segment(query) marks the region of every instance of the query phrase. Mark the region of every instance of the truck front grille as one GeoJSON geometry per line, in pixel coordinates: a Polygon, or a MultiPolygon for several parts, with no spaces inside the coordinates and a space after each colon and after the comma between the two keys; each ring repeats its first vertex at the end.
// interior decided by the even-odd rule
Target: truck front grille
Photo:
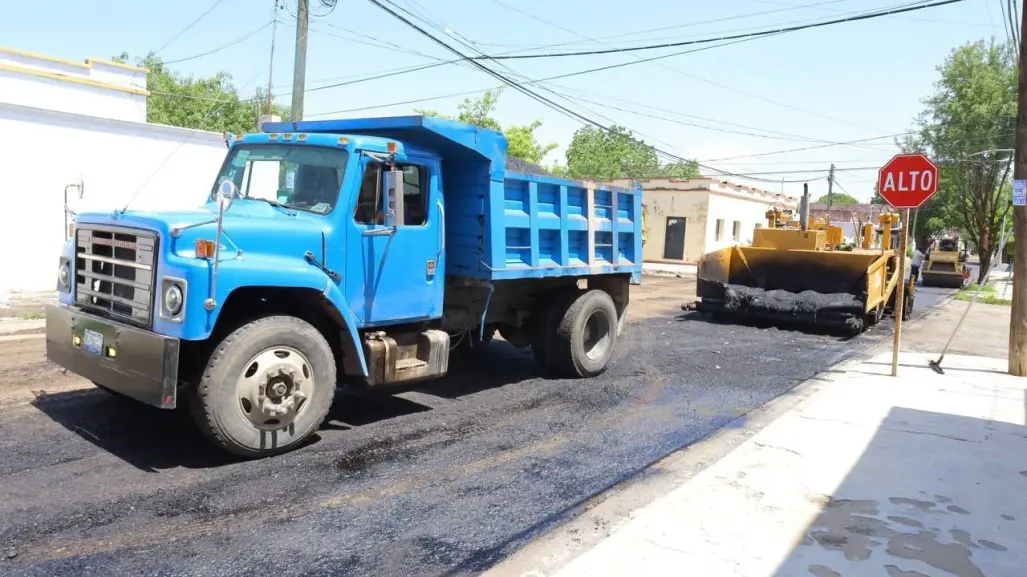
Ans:
{"type": "Polygon", "coordinates": [[[76,230],[75,302],[83,308],[98,312],[113,319],[145,327],[150,326],[155,276],[157,235],[153,232],[123,227],[86,225],[76,230]]]}

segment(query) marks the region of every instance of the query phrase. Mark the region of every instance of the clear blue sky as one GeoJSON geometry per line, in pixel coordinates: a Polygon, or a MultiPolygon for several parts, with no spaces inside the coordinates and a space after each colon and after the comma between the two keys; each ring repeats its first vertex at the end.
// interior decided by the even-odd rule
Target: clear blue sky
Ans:
{"type": "MultiPolygon", "coordinates": [[[[757,157],[747,155],[881,136],[906,131],[936,79],[936,67],[953,47],[982,38],[1005,37],[999,0],[966,0],[962,3],[907,14],[792,33],[561,80],[544,85],[573,99],[576,110],[605,123],[621,123],[662,149],[720,168],[744,173],[813,170],[822,172],[765,175],[769,180],[808,178],[814,196],[826,192],[826,168],[835,162],[841,187],[858,198],[869,199],[876,176],[875,170],[844,170],[881,164],[896,151],[887,138],[859,146],[839,146],[757,157]]],[[[693,39],[833,18],[903,4],[910,0],[736,0],[721,3],[665,0],[396,0],[400,4],[492,53],[568,43],[545,51],[572,49],[582,50],[693,39]],[[626,35],[659,27],[665,30],[626,35]]],[[[143,3],[138,0],[35,2],[0,0],[0,44],[72,59],[107,57],[126,51],[135,56],[159,48],[216,2],[212,0],[143,3]]],[[[332,13],[311,0],[314,16],[308,43],[307,90],[345,79],[454,57],[365,0],[340,0],[332,13]]],[[[499,82],[467,65],[449,65],[419,72],[307,93],[305,117],[491,87],[499,82]]],[[[194,56],[239,39],[272,20],[272,0],[222,0],[212,12],[158,54],[168,61],[194,56]]],[[[268,27],[229,48],[171,66],[180,73],[198,75],[229,71],[244,95],[267,83],[272,27],[268,27]]],[[[497,116],[504,125],[541,120],[540,138],[561,144],[547,160],[564,162],[563,151],[580,123],[507,88],[501,99],[497,116]]],[[[518,73],[536,79],[678,50],[505,62],[518,73]]],[[[291,91],[296,0],[286,0],[277,25],[273,83],[277,95],[291,91]]],[[[334,116],[402,115],[419,106],[451,113],[462,96],[338,114],[334,116]]],[[[732,179],[775,191],[783,185],[732,179]]],[[[801,194],[802,184],[784,184],[788,194],[801,194]]],[[[276,97],[288,107],[289,96],[276,97]]]]}

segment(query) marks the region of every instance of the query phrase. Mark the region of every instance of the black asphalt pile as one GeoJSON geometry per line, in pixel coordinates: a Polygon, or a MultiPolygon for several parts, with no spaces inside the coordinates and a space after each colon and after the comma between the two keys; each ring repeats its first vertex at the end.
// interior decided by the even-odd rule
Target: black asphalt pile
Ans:
{"type": "Polygon", "coordinates": [[[520,172],[526,174],[541,176],[554,176],[553,174],[540,165],[532,163],[513,157],[507,156],[506,169],[510,171],[520,172]]]}
{"type": "Polygon", "coordinates": [[[821,293],[809,290],[796,293],[783,290],[766,290],[759,288],[730,284],[725,286],[725,294],[724,305],[727,310],[742,312],[749,310],[758,310],[776,313],[795,314],[808,314],[815,315],[819,313],[834,312],[862,311],[865,305],[852,293],[821,293]]]}

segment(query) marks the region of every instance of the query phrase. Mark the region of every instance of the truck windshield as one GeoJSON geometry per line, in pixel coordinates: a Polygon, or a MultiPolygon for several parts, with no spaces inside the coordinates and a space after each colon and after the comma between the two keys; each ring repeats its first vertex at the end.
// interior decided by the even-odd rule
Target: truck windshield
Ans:
{"type": "Polygon", "coordinates": [[[233,181],[243,197],[270,201],[289,208],[323,214],[331,213],[338,202],[342,180],[349,155],[345,150],[300,145],[261,144],[257,145],[240,145],[233,148],[211,191],[211,198],[215,197],[217,189],[225,179],[233,181]]]}

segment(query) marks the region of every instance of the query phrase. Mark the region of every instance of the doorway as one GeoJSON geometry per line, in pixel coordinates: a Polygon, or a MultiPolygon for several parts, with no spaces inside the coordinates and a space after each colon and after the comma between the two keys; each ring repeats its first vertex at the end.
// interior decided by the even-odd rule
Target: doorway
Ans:
{"type": "Polygon", "coordinates": [[[669,260],[684,260],[684,249],[686,225],[686,219],[683,217],[667,217],[663,258],[669,260]]]}

